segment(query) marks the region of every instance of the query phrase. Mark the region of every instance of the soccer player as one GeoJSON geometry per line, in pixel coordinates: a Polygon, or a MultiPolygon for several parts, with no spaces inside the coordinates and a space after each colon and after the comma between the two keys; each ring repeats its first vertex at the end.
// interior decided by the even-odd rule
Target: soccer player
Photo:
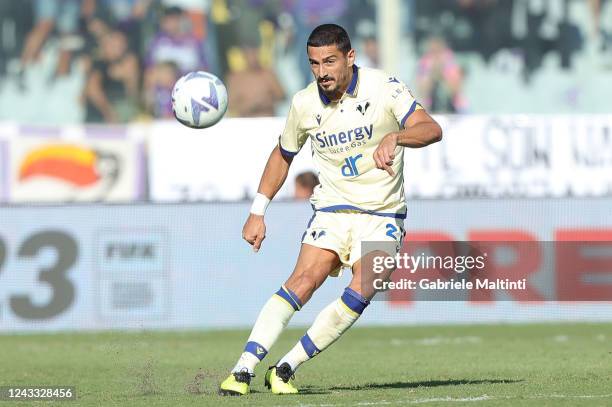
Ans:
{"type": "MultiPolygon", "coordinates": [[[[284,183],[292,160],[306,141],[310,139],[315,164],[318,168],[320,184],[315,188],[311,201],[314,212],[303,236],[300,252],[293,272],[287,280],[262,308],[249,337],[243,352],[228,378],[220,384],[219,393],[225,395],[243,395],[248,393],[255,366],[262,361],[295,312],[300,310],[329,276],[338,276],[341,267],[352,268],[352,280],[339,298],[323,309],[298,343],[265,374],[265,384],[274,394],[289,394],[298,392],[293,383],[293,375],[299,366],[330,346],[360,317],[376,292],[367,282],[366,265],[369,257],[378,252],[361,253],[361,242],[391,242],[393,249],[382,251],[393,256],[401,246],[406,208],[403,184],[403,147],[422,147],[441,140],[442,129],[420,106],[403,83],[379,70],[356,67],[355,51],[345,30],[336,24],[324,24],[314,29],[307,42],[307,54],[315,80],[294,96],[284,130],[265,167],[253,205],[243,229],[243,238],[258,252],[265,237],[264,214],[269,203],[284,183]]],[[[386,270],[387,277],[393,270],[386,270]]]]}

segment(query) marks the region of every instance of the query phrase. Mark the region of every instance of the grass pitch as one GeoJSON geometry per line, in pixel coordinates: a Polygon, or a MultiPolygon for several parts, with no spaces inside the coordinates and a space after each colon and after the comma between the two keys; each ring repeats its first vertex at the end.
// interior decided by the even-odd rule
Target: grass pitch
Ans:
{"type": "MultiPolygon", "coordinates": [[[[0,385],[76,385],[78,400],[67,405],[100,406],[151,406],[256,405],[292,406],[407,405],[489,405],[500,406],[535,405],[539,406],[612,405],[612,324],[553,324],[540,325],[468,326],[369,328],[353,328],[336,344],[300,368],[295,381],[302,394],[294,396],[273,396],[263,385],[264,370],[284,354],[303,334],[303,329],[286,331],[256,372],[251,395],[239,398],[220,397],[216,394],[217,388],[235,362],[248,335],[248,331],[221,331],[166,333],[153,332],[135,333],[68,334],[0,336],[0,385]]],[[[25,402],[18,405],[61,404],[57,402],[25,402]]]]}

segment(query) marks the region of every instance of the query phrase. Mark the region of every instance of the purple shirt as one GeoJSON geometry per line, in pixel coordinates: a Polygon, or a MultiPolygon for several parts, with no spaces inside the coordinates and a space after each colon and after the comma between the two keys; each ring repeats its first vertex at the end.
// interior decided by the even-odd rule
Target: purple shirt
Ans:
{"type": "Polygon", "coordinates": [[[324,20],[329,21],[333,21],[343,16],[346,12],[348,8],[347,0],[318,0],[298,1],[300,0],[287,3],[290,4],[298,18],[309,24],[318,24],[324,20]]]}
{"type": "Polygon", "coordinates": [[[208,70],[207,60],[204,51],[204,44],[193,36],[187,35],[177,38],[173,38],[162,32],[157,34],[149,45],[146,61],[146,66],[149,67],[162,62],[174,62],[178,67],[181,75],[191,71],[200,70],[208,70]]]}
{"type": "Polygon", "coordinates": [[[165,88],[160,86],[156,86],[154,90],[155,97],[154,112],[155,117],[162,118],[170,118],[174,117],[172,106],[171,93],[172,95],[172,89],[165,88]]]}

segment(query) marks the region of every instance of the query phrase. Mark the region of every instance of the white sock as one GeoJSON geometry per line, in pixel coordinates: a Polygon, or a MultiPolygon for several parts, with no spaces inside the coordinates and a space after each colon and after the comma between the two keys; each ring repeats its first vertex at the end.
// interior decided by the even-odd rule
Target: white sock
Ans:
{"type": "Polygon", "coordinates": [[[310,328],[297,344],[276,364],[279,366],[284,363],[288,363],[294,371],[303,363],[315,356],[328,347],[338,339],[348,330],[359,317],[369,302],[358,293],[347,287],[341,298],[333,302],[324,308],[319,314],[310,328]]]}
{"type": "Polygon", "coordinates": [[[261,310],[249,337],[243,353],[240,357],[232,372],[246,371],[253,374],[255,367],[267,354],[272,345],[276,342],[282,331],[287,325],[294,313],[301,308],[302,304],[298,297],[290,290],[282,286],[266,303],[261,310]]]}

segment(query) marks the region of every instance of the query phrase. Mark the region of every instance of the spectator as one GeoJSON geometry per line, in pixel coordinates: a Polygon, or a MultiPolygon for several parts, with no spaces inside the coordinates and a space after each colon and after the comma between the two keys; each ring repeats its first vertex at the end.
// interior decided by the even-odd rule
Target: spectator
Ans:
{"type": "Polygon", "coordinates": [[[456,24],[450,30],[453,34],[452,48],[458,51],[478,51],[487,62],[500,48],[509,47],[513,45],[511,30],[512,1],[502,0],[457,0],[454,10],[456,24]],[[469,31],[462,34],[459,27],[466,24],[470,27],[469,31]]]}
{"type": "Polygon", "coordinates": [[[101,7],[101,12],[107,16],[111,22],[117,25],[122,29],[126,28],[124,25],[131,22],[141,22],[147,14],[153,0],[86,0],[88,1],[99,2],[101,7]]]}
{"type": "Polygon", "coordinates": [[[34,3],[34,11],[36,22],[34,27],[27,37],[21,57],[21,63],[22,69],[37,61],[41,51],[45,43],[55,29],[60,35],[60,51],[57,68],[55,74],[58,76],[63,76],[69,73],[72,56],[72,52],[83,46],[83,39],[78,35],[79,24],[79,20],[81,12],[81,0],[36,0],[34,3]]]}
{"type": "Polygon", "coordinates": [[[590,0],[589,4],[591,9],[592,19],[591,29],[592,33],[591,37],[595,39],[597,44],[601,46],[601,51],[606,52],[610,55],[610,51],[612,48],[612,1],[608,0],[590,0]]]}
{"type": "Polygon", "coordinates": [[[142,43],[142,32],[143,24],[149,12],[153,0],[86,0],[84,1],[93,3],[90,7],[95,9],[96,17],[108,27],[115,27],[123,31],[127,35],[130,50],[134,51],[139,55],[143,54],[142,43]]]}
{"type": "Polygon", "coordinates": [[[191,71],[202,70],[209,70],[204,50],[204,44],[184,28],[188,25],[184,11],[178,7],[169,7],[164,9],[160,23],[160,31],[149,44],[146,61],[146,66],[144,83],[145,87],[145,103],[150,113],[157,117],[170,117],[172,113],[170,102],[172,89],[175,81],[182,75],[191,71]]]}
{"type": "Polygon", "coordinates": [[[151,42],[148,48],[146,63],[147,69],[150,69],[156,65],[163,62],[174,62],[178,67],[181,74],[196,70],[208,70],[207,60],[204,54],[204,44],[190,33],[185,31],[186,18],[182,9],[175,7],[169,7],[164,10],[160,23],[160,31],[151,42]]]}
{"type": "Polygon", "coordinates": [[[263,68],[259,62],[258,55],[258,49],[251,46],[243,47],[243,52],[246,64],[245,69],[237,72],[233,72],[228,75],[227,80],[229,99],[229,108],[232,115],[242,117],[274,116],[276,103],[284,99],[284,92],[274,72],[270,69],[263,68]]]}
{"type": "Polygon", "coordinates": [[[463,74],[461,69],[455,59],[453,51],[448,47],[444,39],[440,37],[433,37],[428,40],[426,53],[421,58],[418,64],[417,84],[418,82],[419,95],[428,109],[434,112],[445,113],[454,113],[464,111],[466,103],[462,94],[463,74]]]}
{"type": "Polygon", "coordinates": [[[173,88],[179,74],[179,70],[176,64],[172,62],[160,62],[150,72],[145,79],[144,86],[144,101],[147,112],[157,118],[170,118],[174,117],[172,109],[171,96],[173,88]]]}
{"type": "Polygon", "coordinates": [[[295,186],[294,199],[299,200],[306,200],[310,198],[315,188],[319,183],[318,177],[314,172],[310,171],[306,171],[301,173],[296,176],[295,181],[295,186]]]}
{"type": "Polygon", "coordinates": [[[184,10],[187,17],[190,23],[190,31],[198,40],[202,41],[207,38],[208,30],[207,23],[208,15],[212,0],[162,0],[162,5],[165,7],[178,7],[184,10]]]}
{"type": "Polygon", "coordinates": [[[24,42],[26,34],[33,28],[33,12],[30,4],[22,1],[0,1],[0,28],[2,31],[2,41],[0,41],[0,80],[7,73],[9,62],[20,57],[24,47],[24,42]]]}
{"type": "Polygon", "coordinates": [[[374,22],[370,20],[361,20],[357,25],[357,33],[359,41],[360,49],[357,55],[357,65],[365,67],[378,68],[380,67],[379,54],[379,48],[376,33],[376,27],[374,22]]]}
{"type": "Polygon", "coordinates": [[[94,62],[87,81],[85,92],[87,101],[86,108],[86,119],[90,122],[105,122],[109,123],[126,122],[134,118],[137,112],[137,105],[140,76],[139,64],[136,55],[129,51],[127,39],[124,33],[118,30],[113,30],[102,36],[100,46],[101,58],[94,62]]]}
{"type": "MultiPolygon", "coordinates": [[[[306,47],[304,46],[312,30],[317,26],[326,22],[333,22],[342,26],[347,26],[346,19],[346,15],[349,8],[349,4],[348,0],[311,0],[307,1],[297,0],[292,0],[287,2],[287,7],[290,11],[294,19],[296,26],[296,40],[295,44],[300,47],[297,57],[302,60],[306,57],[306,47]]],[[[308,64],[300,63],[299,65],[302,83],[305,85],[313,80],[312,73],[308,64]]]]}
{"type": "Polygon", "coordinates": [[[166,8],[174,6],[183,9],[189,26],[189,31],[196,39],[202,43],[206,60],[207,70],[214,72],[222,77],[219,67],[217,51],[217,27],[212,22],[211,10],[213,2],[218,6],[218,0],[161,0],[162,6],[166,8]]]}

